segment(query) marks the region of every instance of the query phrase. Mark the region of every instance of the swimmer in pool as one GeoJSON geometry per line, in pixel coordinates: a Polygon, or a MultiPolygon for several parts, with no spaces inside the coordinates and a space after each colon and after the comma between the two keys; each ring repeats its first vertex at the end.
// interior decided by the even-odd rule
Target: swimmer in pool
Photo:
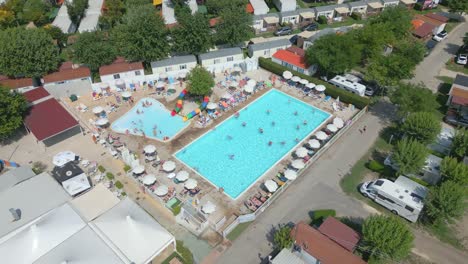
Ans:
{"type": "Polygon", "coordinates": [[[246,126],[246,122],[242,122],[242,126],[245,127],[246,126]]]}
{"type": "Polygon", "coordinates": [[[296,112],[295,110],[294,115],[297,116],[298,114],[297,110],[296,112]]]}
{"type": "Polygon", "coordinates": [[[280,144],[284,146],[286,143],[285,141],[281,141],[280,144]]]}
{"type": "Polygon", "coordinates": [[[272,121],[271,124],[273,126],[275,126],[276,122],[275,124],[275,121],[272,121]]]}
{"type": "Polygon", "coordinates": [[[265,111],[267,112],[265,113],[270,114],[271,111],[269,109],[265,111]]]}
{"type": "Polygon", "coordinates": [[[232,140],[232,136],[228,135],[227,138],[228,140],[232,140]]]}
{"type": "Polygon", "coordinates": [[[307,120],[304,120],[303,123],[303,125],[307,125],[307,120]]]}
{"type": "Polygon", "coordinates": [[[264,131],[262,128],[259,128],[259,131],[262,135],[264,131]]]}
{"type": "Polygon", "coordinates": [[[299,130],[300,128],[300,126],[298,124],[296,127],[296,130],[299,130]]]}
{"type": "Polygon", "coordinates": [[[269,141],[268,144],[270,146],[274,143],[271,141],[269,141]]]}
{"type": "Polygon", "coordinates": [[[230,154],[229,157],[229,159],[234,160],[235,156],[234,154],[230,154]]]}

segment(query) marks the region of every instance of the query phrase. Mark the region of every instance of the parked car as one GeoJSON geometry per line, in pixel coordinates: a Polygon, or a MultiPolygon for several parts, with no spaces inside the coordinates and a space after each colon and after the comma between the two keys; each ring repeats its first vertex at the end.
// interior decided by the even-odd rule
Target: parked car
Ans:
{"type": "Polygon", "coordinates": [[[434,35],[432,39],[438,42],[442,41],[443,40],[447,37],[448,34],[445,30],[441,32],[436,35],[434,35]]]}
{"type": "Polygon", "coordinates": [[[319,25],[316,23],[312,23],[308,25],[307,25],[303,27],[302,26],[302,31],[314,31],[318,30],[319,25]]]}
{"type": "Polygon", "coordinates": [[[426,54],[425,52],[424,56],[428,56],[432,51],[434,48],[438,43],[437,41],[430,39],[432,40],[429,40],[426,44],[426,54]]]}
{"type": "Polygon", "coordinates": [[[298,35],[295,35],[289,39],[290,43],[294,45],[298,44],[297,43],[297,41],[299,37],[298,35]]]}
{"type": "Polygon", "coordinates": [[[361,80],[358,82],[366,86],[365,94],[366,96],[370,96],[377,95],[380,90],[380,87],[373,81],[369,81],[361,80]]]}
{"type": "Polygon", "coordinates": [[[274,35],[279,36],[288,35],[292,34],[292,29],[289,27],[283,27],[279,29],[274,33],[274,35]]]}
{"type": "Polygon", "coordinates": [[[468,61],[468,55],[464,54],[459,54],[456,58],[456,63],[462,65],[466,65],[468,61]]]}

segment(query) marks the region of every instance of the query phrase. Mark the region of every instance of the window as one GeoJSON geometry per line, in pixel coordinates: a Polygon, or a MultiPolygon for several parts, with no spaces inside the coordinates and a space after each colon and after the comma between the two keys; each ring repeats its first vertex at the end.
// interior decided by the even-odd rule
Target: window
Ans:
{"type": "Polygon", "coordinates": [[[165,71],[168,72],[172,71],[172,67],[167,67],[166,66],[165,71]]]}
{"type": "Polygon", "coordinates": [[[220,59],[214,59],[214,64],[219,64],[220,63],[220,59]]]}
{"type": "Polygon", "coordinates": [[[139,71],[135,71],[135,75],[137,76],[141,75],[141,72],[139,71]]]}
{"type": "Polygon", "coordinates": [[[270,55],[270,50],[265,50],[263,55],[268,56],[270,55]]]}
{"type": "Polygon", "coordinates": [[[415,211],[413,210],[415,209],[409,206],[405,206],[405,209],[411,212],[415,211]]]}
{"type": "Polygon", "coordinates": [[[227,61],[230,62],[234,60],[233,56],[229,57],[227,57],[227,61]]]}
{"type": "Polygon", "coordinates": [[[384,182],[385,181],[380,180],[377,180],[374,184],[377,186],[382,186],[384,182]]]}
{"type": "Polygon", "coordinates": [[[120,79],[120,74],[114,74],[113,77],[115,79],[120,79]]]}
{"type": "Polygon", "coordinates": [[[180,65],[179,68],[181,70],[187,69],[187,65],[185,63],[184,65],[180,65]]]}
{"type": "Polygon", "coordinates": [[[304,73],[304,69],[298,68],[297,67],[297,71],[301,73],[304,73]]]}

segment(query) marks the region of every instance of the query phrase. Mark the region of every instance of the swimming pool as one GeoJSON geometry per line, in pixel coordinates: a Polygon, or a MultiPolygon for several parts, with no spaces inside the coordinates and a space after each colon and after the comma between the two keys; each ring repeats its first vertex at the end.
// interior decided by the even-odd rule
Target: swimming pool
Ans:
{"type": "Polygon", "coordinates": [[[176,153],[175,157],[197,172],[214,185],[223,188],[225,193],[234,199],[238,197],[287,154],[298,144],[297,140],[302,140],[329,118],[330,114],[294,98],[280,91],[273,89],[240,111],[238,118],[234,115],[176,153]],[[260,133],[260,128],[264,130],[260,133]]]}
{"type": "Polygon", "coordinates": [[[129,133],[135,135],[142,136],[143,132],[146,137],[164,141],[170,140],[182,130],[189,125],[190,122],[183,122],[182,117],[177,115],[172,117],[170,111],[165,108],[165,106],[158,101],[152,98],[143,98],[135,104],[136,105],[124,115],[111,124],[111,129],[120,133],[129,133]],[[147,102],[152,105],[143,108],[143,103],[145,103],[147,102]]]}

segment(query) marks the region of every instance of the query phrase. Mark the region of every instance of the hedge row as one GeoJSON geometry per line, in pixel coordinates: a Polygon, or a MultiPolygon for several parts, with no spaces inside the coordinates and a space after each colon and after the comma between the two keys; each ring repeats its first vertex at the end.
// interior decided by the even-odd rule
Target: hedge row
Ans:
{"type": "Polygon", "coordinates": [[[361,109],[367,106],[370,102],[369,98],[360,96],[334,86],[328,83],[316,78],[300,73],[273,62],[269,59],[264,58],[260,57],[259,60],[259,66],[269,71],[278,75],[282,76],[284,71],[290,71],[293,75],[298,76],[311,82],[317,85],[321,84],[326,87],[325,94],[330,96],[334,98],[340,97],[340,101],[346,103],[352,104],[361,109]]]}

